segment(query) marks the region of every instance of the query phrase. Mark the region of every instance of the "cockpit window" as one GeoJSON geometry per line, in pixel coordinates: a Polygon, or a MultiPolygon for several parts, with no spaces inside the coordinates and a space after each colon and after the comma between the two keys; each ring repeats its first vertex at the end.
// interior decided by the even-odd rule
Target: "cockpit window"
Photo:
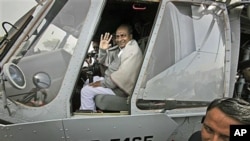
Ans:
{"type": "Polygon", "coordinates": [[[3,29],[5,32],[3,36],[1,37],[0,52],[0,59],[2,62],[2,60],[8,52],[12,47],[16,41],[25,29],[29,23],[30,23],[33,18],[33,15],[37,9],[38,6],[35,6],[31,9],[14,24],[13,24],[9,22],[2,22],[1,25],[3,29]]]}
{"type": "Polygon", "coordinates": [[[33,53],[38,53],[52,51],[58,49],[64,49],[71,54],[73,54],[74,48],[76,44],[77,40],[78,39],[69,34],[63,30],[52,24],[47,28],[47,29],[44,34],[38,42],[36,46],[34,48],[33,53]]]}
{"type": "Polygon", "coordinates": [[[79,38],[80,32],[83,25],[89,9],[91,2],[90,0],[74,0],[70,1],[64,0],[57,0],[47,5],[47,10],[40,11],[36,12],[36,16],[34,16],[35,23],[33,26],[29,26],[28,29],[31,34],[20,44],[11,57],[10,62],[18,65],[23,72],[26,79],[26,87],[22,90],[14,88],[10,85],[6,83],[6,91],[7,97],[24,104],[32,106],[42,106],[52,101],[57,95],[59,91],[75,47],[77,42],[79,38]],[[46,88],[39,86],[46,84],[46,88]],[[46,83],[41,82],[46,79],[46,83]]]}
{"type": "Polygon", "coordinates": [[[169,2],[165,8],[156,39],[155,43],[152,47],[152,52],[145,58],[150,60],[149,61],[143,77],[144,83],[141,87],[145,89],[145,98],[150,99],[155,99],[156,97],[160,99],[167,99],[169,98],[185,100],[190,99],[206,100],[209,98],[221,97],[223,93],[224,76],[222,75],[224,68],[225,40],[224,36],[225,36],[223,16],[223,12],[219,12],[219,10],[224,10],[217,7],[210,11],[209,4],[202,10],[203,5],[195,5],[188,3],[175,3],[169,2]],[[206,88],[203,88],[206,87],[207,91],[199,91],[206,88]]]}

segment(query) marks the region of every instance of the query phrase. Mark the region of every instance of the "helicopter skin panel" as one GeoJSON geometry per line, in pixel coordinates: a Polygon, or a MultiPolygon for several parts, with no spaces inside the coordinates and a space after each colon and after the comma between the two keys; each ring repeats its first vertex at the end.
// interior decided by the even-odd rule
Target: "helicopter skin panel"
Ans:
{"type": "Polygon", "coordinates": [[[156,114],[154,115],[145,115],[129,116],[113,117],[87,118],[68,119],[48,121],[39,122],[31,123],[18,124],[6,125],[1,127],[0,136],[5,138],[1,141],[9,141],[32,140],[40,141],[49,140],[68,140],[77,141],[81,140],[88,141],[129,141],[133,140],[144,141],[153,141],[151,140],[160,141],[167,140],[168,137],[173,133],[177,126],[175,122],[165,114],[156,114]]]}
{"type": "Polygon", "coordinates": [[[48,121],[24,124],[15,124],[3,126],[2,127],[0,126],[2,130],[0,131],[1,141],[25,141],[23,140],[29,141],[38,140],[36,141],[43,140],[60,140],[61,137],[64,137],[63,125],[61,120],[56,120],[58,121],[48,121]]]}

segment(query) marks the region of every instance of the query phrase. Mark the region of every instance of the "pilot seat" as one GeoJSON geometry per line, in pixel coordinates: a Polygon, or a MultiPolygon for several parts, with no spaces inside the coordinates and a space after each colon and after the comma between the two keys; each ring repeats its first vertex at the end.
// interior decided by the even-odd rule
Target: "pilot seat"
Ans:
{"type": "Polygon", "coordinates": [[[104,111],[112,112],[127,111],[129,110],[129,103],[128,101],[129,97],[123,97],[115,95],[96,95],[94,101],[95,99],[95,102],[97,109],[104,111]]]}

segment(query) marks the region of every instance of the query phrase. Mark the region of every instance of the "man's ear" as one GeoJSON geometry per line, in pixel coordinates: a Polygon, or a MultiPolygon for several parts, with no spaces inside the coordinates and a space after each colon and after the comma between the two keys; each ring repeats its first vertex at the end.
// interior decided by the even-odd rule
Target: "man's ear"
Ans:
{"type": "Polygon", "coordinates": [[[205,116],[203,116],[201,120],[201,123],[203,123],[205,119],[205,116]]]}
{"type": "Polygon", "coordinates": [[[132,38],[133,40],[133,34],[129,34],[131,40],[132,38]]]}

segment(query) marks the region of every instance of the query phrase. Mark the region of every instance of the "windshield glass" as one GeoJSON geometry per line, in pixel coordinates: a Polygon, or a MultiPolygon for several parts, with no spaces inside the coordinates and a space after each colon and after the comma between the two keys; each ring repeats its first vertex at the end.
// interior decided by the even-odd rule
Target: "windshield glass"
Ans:
{"type": "Polygon", "coordinates": [[[143,95],[145,95],[145,99],[159,99],[198,100],[204,101],[218,97],[222,97],[224,88],[224,77],[223,75],[225,67],[224,61],[225,55],[225,33],[224,29],[225,25],[223,9],[218,6],[214,6],[213,4],[197,4],[176,2],[176,3],[169,2],[166,6],[154,46],[152,46],[152,53],[145,57],[148,57],[149,61],[142,80],[146,80],[140,88],[145,88],[143,95]]]}
{"type": "MultiPolygon", "coordinates": [[[[31,25],[33,19],[41,9],[43,9],[43,6],[36,4],[34,4],[32,8],[29,10],[25,8],[24,9],[28,11],[27,13],[22,16],[20,16],[21,18],[14,22],[12,22],[14,17],[15,19],[16,17],[17,16],[13,16],[12,18],[6,18],[1,24],[2,28],[1,28],[4,33],[0,35],[1,36],[0,45],[0,54],[1,66],[9,60],[9,58],[8,54],[9,54],[13,53],[9,50],[11,50],[11,47],[13,51],[15,47],[15,44],[18,44],[18,42],[16,42],[21,36],[21,39],[24,32],[28,25],[31,25]],[[7,20],[9,19],[10,21],[7,20]]],[[[6,13],[12,13],[13,15],[14,11],[13,10],[11,11],[6,10],[5,14],[6,13]]],[[[20,15],[19,10],[21,8],[16,8],[19,14],[16,15],[20,15]]],[[[13,5],[9,5],[10,7],[13,7],[13,5]]],[[[6,5],[8,5],[7,3],[9,2],[7,2],[6,5]]],[[[28,36],[27,33],[26,36],[28,36]]]]}
{"type": "MultiPolygon", "coordinates": [[[[1,24],[6,21],[13,24],[28,11],[38,3],[34,0],[0,0],[0,22],[1,24]]],[[[0,35],[1,37],[4,36],[5,33],[1,26],[0,31],[0,35]]],[[[11,27],[7,27],[8,29],[11,27]]]]}
{"type": "Polygon", "coordinates": [[[13,100],[19,101],[22,103],[34,106],[40,106],[48,103],[54,99],[57,95],[60,88],[66,72],[69,63],[75,48],[77,42],[79,38],[80,31],[84,22],[90,5],[90,1],[74,0],[69,1],[65,0],[57,0],[47,4],[47,9],[38,12],[39,16],[34,16],[34,20],[38,21],[31,27],[27,27],[31,34],[26,36],[21,43],[12,54],[8,61],[16,64],[20,67],[24,74],[27,82],[27,84],[25,88],[21,90],[14,88],[6,82],[6,90],[7,96],[13,100]],[[45,78],[46,90],[44,88],[40,88],[41,84],[40,84],[45,78]],[[42,15],[42,12],[46,13],[46,15],[42,15]],[[40,79],[42,80],[37,80],[37,77],[40,79]],[[38,76],[42,76],[42,78],[38,77],[38,76]],[[35,99],[36,103],[33,102],[35,99]]]}

